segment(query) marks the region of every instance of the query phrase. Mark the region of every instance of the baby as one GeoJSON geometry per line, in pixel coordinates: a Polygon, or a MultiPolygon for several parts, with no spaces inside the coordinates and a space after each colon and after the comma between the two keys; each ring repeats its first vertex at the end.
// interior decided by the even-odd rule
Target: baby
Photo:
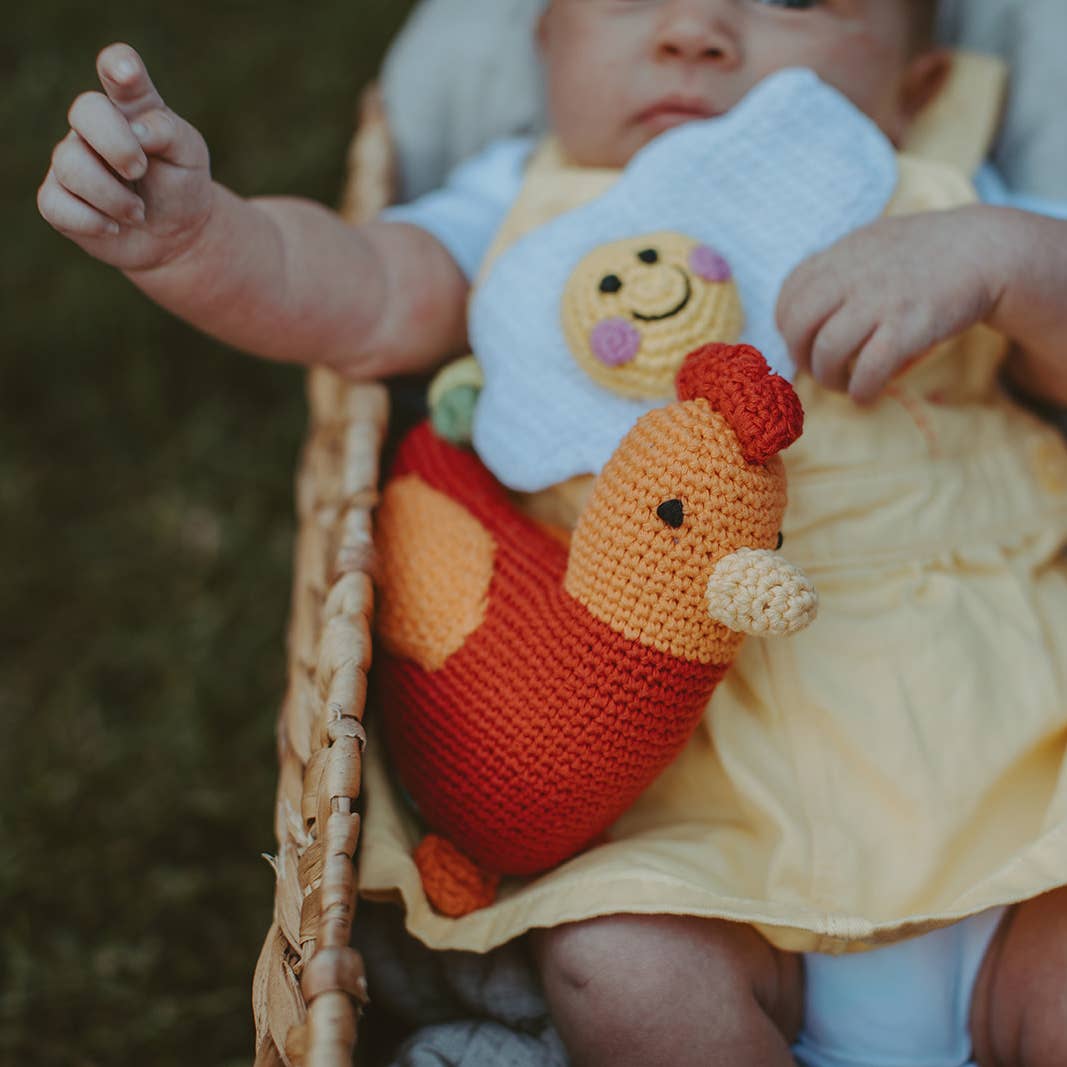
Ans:
{"type": "MultiPolygon", "coordinates": [[[[808,1032],[795,1054],[810,1065],[842,1063],[813,1027],[853,1011],[840,1002],[826,1010],[823,957],[796,954],[902,938],[964,919],[913,942],[932,947],[910,985],[944,962],[937,940],[958,930],[966,962],[944,1013],[957,1015],[970,1035],[956,1060],[1033,1067],[1067,1062],[1067,859],[1067,800],[1060,785],[1067,721],[1066,581],[1055,555],[1067,536],[1063,455],[1057,443],[993,391],[1001,349],[990,331],[974,360],[942,360],[936,389],[893,390],[916,355],[983,322],[1012,342],[1002,367],[1017,388],[1047,404],[1067,403],[1066,225],[1004,208],[973,205],[878,221],[801,265],[784,284],[777,324],[797,365],[810,424],[791,472],[795,537],[816,558],[825,549],[822,622],[788,663],[761,651],[715,707],[713,736],[677,770],[689,798],[714,778],[716,810],[736,814],[704,833],[697,810],[678,817],[680,853],[645,852],[645,898],[626,900],[591,868],[585,893],[554,921],[534,915],[535,949],[555,1021],[575,1063],[777,1065],[795,1063],[792,1047],[806,1014],[808,1032]],[[757,861],[783,893],[761,893],[719,874],[757,861]],[[890,839],[863,821],[877,814],[915,832],[890,839]],[[849,889],[864,887],[881,922],[864,923],[849,889]],[[942,807],[952,813],[954,832],[926,849],[942,807]],[[760,851],[788,824],[794,849],[760,851]],[[687,882],[678,855],[699,874],[687,882]]],[[[291,199],[243,200],[211,181],[206,147],[198,132],[166,106],[132,49],[114,44],[97,61],[104,92],[78,96],[37,199],[44,218],[94,257],[119,268],[154,300],[227,342],[269,358],[323,362],[354,378],[426,370],[463,345],[469,278],[444,243],[412,223],[382,221],[352,229],[323,207],[291,199]]],[[[572,164],[618,168],[665,129],[727,111],[763,78],[785,67],[808,66],[870,117],[896,145],[945,79],[948,59],[930,46],[933,3],[910,0],[551,0],[539,28],[554,134],[572,164]]],[[[920,1035],[913,1062],[935,1062],[920,1035]]]]}

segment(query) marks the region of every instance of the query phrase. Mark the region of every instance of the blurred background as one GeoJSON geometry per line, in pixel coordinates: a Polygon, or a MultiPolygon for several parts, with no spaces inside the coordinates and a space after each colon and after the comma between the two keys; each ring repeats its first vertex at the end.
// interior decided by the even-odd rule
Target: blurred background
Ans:
{"type": "Polygon", "coordinates": [[[359,88],[375,75],[385,45],[411,5],[405,0],[356,0],[300,5],[274,0],[154,5],[48,0],[19,6],[0,34],[0,203],[5,247],[0,255],[0,996],[0,1062],[15,1065],[238,1065],[253,1060],[250,979],[272,910],[273,875],[260,853],[273,851],[274,723],[283,692],[293,519],[292,482],[305,420],[302,371],[241,356],[203,337],[148,303],[119,274],[89,260],[38,218],[34,197],[74,95],[95,85],[94,55],[111,40],[127,40],[142,53],[165,100],[203,130],[218,179],[243,194],[288,193],[336,201],[359,88]]]}

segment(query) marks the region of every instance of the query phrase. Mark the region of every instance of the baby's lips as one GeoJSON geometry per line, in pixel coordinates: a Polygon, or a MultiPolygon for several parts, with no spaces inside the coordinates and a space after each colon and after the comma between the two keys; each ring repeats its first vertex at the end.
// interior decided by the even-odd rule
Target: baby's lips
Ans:
{"type": "Polygon", "coordinates": [[[616,367],[626,364],[636,357],[641,343],[641,335],[633,325],[621,317],[613,317],[598,322],[591,331],[589,339],[590,349],[595,358],[609,367],[616,367]]]}

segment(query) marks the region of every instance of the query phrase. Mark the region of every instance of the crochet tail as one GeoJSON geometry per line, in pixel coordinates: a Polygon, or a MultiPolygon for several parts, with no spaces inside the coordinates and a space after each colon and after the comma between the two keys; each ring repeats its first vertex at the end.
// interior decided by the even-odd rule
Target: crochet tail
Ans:
{"type": "Polygon", "coordinates": [[[434,834],[428,834],[414,851],[414,859],[428,900],[437,911],[451,918],[458,918],[495,902],[500,876],[482,869],[446,839],[434,834]]]}

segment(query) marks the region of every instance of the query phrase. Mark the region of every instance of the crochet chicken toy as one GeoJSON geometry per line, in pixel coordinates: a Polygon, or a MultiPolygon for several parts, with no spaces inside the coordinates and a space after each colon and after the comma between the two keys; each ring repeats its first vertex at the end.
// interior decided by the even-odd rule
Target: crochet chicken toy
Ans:
{"type": "Polygon", "coordinates": [[[601,471],[570,541],[524,516],[476,456],[437,437],[427,423],[415,429],[401,445],[378,511],[379,587],[378,629],[384,651],[377,663],[387,745],[401,784],[432,831],[414,853],[428,899],[444,915],[460,916],[494,901],[500,875],[529,876],[553,867],[596,842],[686,744],[746,634],[770,635],[797,632],[815,616],[816,594],[803,574],[777,554],[787,486],[779,453],[801,434],[803,414],[794,390],[749,346],[712,344],[690,353],[677,375],[677,401],[642,416],[601,471]]]}

